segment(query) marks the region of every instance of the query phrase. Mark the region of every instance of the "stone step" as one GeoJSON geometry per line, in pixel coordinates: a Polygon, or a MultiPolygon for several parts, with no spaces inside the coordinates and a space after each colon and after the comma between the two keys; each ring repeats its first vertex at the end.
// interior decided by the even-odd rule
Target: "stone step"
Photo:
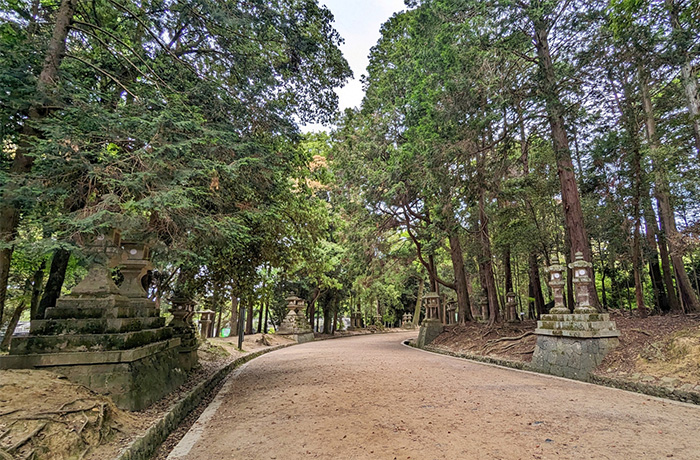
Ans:
{"type": "Polygon", "coordinates": [[[142,318],[159,316],[159,311],[154,307],[142,305],[137,305],[127,302],[126,304],[115,306],[105,306],[90,304],[81,305],[67,304],[60,304],[53,308],[46,309],[45,319],[70,319],[113,318],[130,318],[137,317],[142,318]]]}
{"type": "Polygon", "coordinates": [[[155,329],[165,326],[165,318],[161,317],[153,316],[151,317],[111,318],[63,319],[54,319],[36,320],[32,321],[30,331],[31,335],[51,335],[68,334],[72,335],[83,334],[118,333],[139,331],[145,329],[155,329]]]}
{"type": "Polygon", "coordinates": [[[39,353],[58,353],[88,351],[124,350],[144,346],[152,343],[170,339],[173,335],[173,328],[163,327],[154,329],[145,329],[140,331],[105,334],[46,335],[32,335],[24,337],[16,337],[11,341],[10,355],[23,355],[39,353]]]}

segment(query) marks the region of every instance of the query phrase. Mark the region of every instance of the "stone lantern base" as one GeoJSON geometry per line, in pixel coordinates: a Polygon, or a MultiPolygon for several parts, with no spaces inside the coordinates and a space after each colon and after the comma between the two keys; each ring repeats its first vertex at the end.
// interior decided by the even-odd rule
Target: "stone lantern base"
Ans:
{"type": "Polygon", "coordinates": [[[172,328],[164,327],[165,318],[159,317],[153,307],[144,308],[135,306],[126,298],[117,294],[93,296],[85,295],[64,297],[59,299],[56,307],[47,310],[45,319],[32,321],[30,336],[13,338],[9,356],[0,357],[0,369],[29,368],[45,370],[66,376],[71,381],[82,384],[99,393],[109,395],[118,407],[129,410],[139,410],[145,408],[182,384],[186,378],[187,370],[182,368],[179,361],[181,339],[173,336],[172,328]]]}
{"type": "Polygon", "coordinates": [[[302,343],[309,342],[314,340],[314,334],[306,318],[302,312],[297,312],[291,310],[282,322],[278,331],[277,332],[278,335],[287,337],[298,343],[302,343]]]}
{"type": "Polygon", "coordinates": [[[531,364],[534,370],[573,379],[587,380],[589,375],[602,361],[609,351],[617,346],[620,333],[616,328],[615,322],[610,320],[609,314],[595,314],[550,314],[542,316],[535,331],[537,341],[531,364]]]}
{"type": "Polygon", "coordinates": [[[436,318],[432,318],[428,319],[424,319],[420,327],[418,338],[416,344],[419,348],[423,348],[429,344],[443,332],[444,326],[440,320],[436,318]]]}

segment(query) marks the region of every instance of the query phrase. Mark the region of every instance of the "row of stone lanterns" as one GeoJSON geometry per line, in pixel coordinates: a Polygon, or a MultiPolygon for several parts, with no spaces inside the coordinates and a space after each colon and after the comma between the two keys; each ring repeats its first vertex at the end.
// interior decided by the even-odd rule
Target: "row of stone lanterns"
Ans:
{"type": "MultiPolygon", "coordinates": [[[[567,266],[573,270],[573,277],[572,281],[575,289],[576,305],[574,311],[575,314],[590,314],[598,312],[590,303],[590,294],[593,282],[591,275],[592,263],[585,261],[582,252],[576,252],[574,261],[567,266]]],[[[551,259],[553,263],[547,269],[549,276],[549,284],[553,292],[554,302],[554,307],[548,312],[551,314],[566,314],[571,313],[564,303],[564,287],[566,283],[563,276],[566,267],[560,263],[558,254],[553,254],[551,259]]]]}

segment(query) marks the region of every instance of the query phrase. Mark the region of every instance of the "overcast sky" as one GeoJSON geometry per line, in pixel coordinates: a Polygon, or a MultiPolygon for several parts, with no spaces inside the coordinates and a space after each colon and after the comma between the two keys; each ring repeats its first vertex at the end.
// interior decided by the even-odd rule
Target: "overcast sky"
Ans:
{"type": "MultiPolygon", "coordinates": [[[[354,79],[349,81],[344,87],[336,91],[339,96],[339,107],[341,111],[349,107],[356,107],[360,105],[363,95],[360,76],[366,73],[370,48],[375,45],[380,36],[380,26],[395,13],[405,9],[403,0],[319,0],[319,4],[324,5],[332,12],[335,18],[334,27],[345,41],[341,46],[344,55],[353,71],[354,79]]],[[[304,132],[324,129],[315,125],[302,128],[304,132]]]]}

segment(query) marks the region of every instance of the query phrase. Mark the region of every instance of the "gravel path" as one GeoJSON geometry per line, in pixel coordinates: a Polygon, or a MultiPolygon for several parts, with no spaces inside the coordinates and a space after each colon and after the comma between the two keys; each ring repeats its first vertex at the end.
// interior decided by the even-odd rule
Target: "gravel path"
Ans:
{"type": "Polygon", "coordinates": [[[700,407],[652,398],[647,396],[561,379],[494,367],[425,352],[400,345],[402,340],[415,336],[415,332],[358,337],[305,344],[278,351],[253,360],[234,374],[168,459],[206,460],[243,459],[561,459],[700,459],[700,407]]]}

